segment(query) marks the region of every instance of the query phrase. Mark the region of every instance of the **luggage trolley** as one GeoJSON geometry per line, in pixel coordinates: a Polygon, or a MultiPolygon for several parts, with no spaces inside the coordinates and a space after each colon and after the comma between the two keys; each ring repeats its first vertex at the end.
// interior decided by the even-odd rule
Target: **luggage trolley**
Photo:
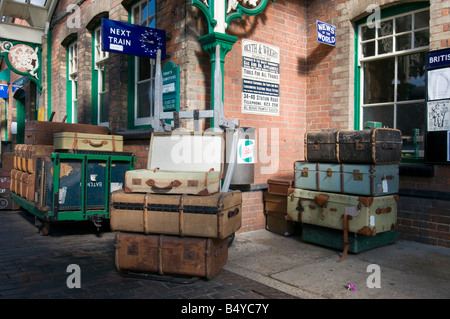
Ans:
{"type": "Polygon", "coordinates": [[[101,226],[102,222],[110,218],[110,207],[109,203],[112,191],[123,187],[125,171],[134,169],[135,155],[131,153],[111,152],[78,151],[74,153],[52,153],[50,157],[37,157],[35,180],[35,197],[33,202],[14,193],[11,194],[14,201],[24,209],[35,216],[37,226],[42,235],[48,235],[51,223],[63,221],[92,221],[98,230],[101,226]]]}

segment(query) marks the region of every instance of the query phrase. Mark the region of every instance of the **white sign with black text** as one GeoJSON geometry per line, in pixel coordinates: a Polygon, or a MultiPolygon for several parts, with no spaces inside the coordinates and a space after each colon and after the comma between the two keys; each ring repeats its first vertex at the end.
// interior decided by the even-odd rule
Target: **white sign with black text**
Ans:
{"type": "Polygon", "coordinates": [[[243,39],[242,44],[242,112],[250,114],[267,115],[279,116],[280,112],[280,96],[279,92],[280,86],[280,48],[262,43],[243,39]]]}

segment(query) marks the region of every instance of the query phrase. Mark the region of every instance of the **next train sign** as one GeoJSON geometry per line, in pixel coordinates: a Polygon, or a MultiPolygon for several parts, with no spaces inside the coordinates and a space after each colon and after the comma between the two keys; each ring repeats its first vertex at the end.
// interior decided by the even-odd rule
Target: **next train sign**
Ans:
{"type": "Polygon", "coordinates": [[[166,52],[166,34],[164,30],[157,29],[103,18],[102,21],[102,38],[103,46],[101,50],[152,58],[156,58],[157,50],[161,49],[161,59],[164,60],[166,52]]]}

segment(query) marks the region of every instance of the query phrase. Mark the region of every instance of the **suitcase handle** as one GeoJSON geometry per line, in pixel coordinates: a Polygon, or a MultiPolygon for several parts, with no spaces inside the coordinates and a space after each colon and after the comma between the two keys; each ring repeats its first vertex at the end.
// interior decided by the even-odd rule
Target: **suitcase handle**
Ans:
{"type": "Polygon", "coordinates": [[[177,180],[173,180],[170,184],[164,187],[157,186],[154,180],[152,179],[150,179],[146,181],[146,183],[147,185],[158,190],[169,190],[175,187],[179,187],[182,183],[181,182],[177,180]]]}
{"type": "Polygon", "coordinates": [[[105,141],[102,141],[98,143],[94,143],[90,140],[83,140],[83,143],[88,144],[93,147],[99,147],[103,145],[105,145],[109,142],[105,141]]]}
{"type": "Polygon", "coordinates": [[[382,209],[379,209],[381,208],[376,209],[376,214],[388,213],[392,211],[392,208],[390,207],[382,209]]]}

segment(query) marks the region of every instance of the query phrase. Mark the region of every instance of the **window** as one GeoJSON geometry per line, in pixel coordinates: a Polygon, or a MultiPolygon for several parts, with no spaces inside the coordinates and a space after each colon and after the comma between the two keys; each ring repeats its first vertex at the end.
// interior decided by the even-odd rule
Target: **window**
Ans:
{"type": "Polygon", "coordinates": [[[93,113],[97,114],[96,124],[105,126],[109,126],[109,81],[108,58],[109,56],[107,51],[102,51],[102,27],[100,26],[94,30],[93,43],[93,55],[94,59],[93,90],[93,106],[95,109],[93,113]]]}
{"type": "Polygon", "coordinates": [[[422,136],[426,129],[426,93],[425,88],[427,51],[429,50],[429,21],[430,17],[428,8],[422,8],[416,10],[390,16],[381,19],[377,28],[364,22],[357,26],[358,40],[358,62],[359,70],[356,76],[356,81],[359,92],[357,90],[356,114],[362,114],[356,119],[355,127],[362,127],[363,123],[370,121],[381,122],[383,127],[399,128],[404,136],[412,136],[417,128],[422,136]]]}
{"type": "Polygon", "coordinates": [[[68,46],[67,53],[68,74],[67,81],[67,123],[77,123],[77,88],[78,54],[77,43],[75,42],[68,46]]]}
{"type": "MultiPolygon", "coordinates": [[[[134,60],[134,99],[133,103],[134,111],[134,126],[150,125],[150,118],[154,113],[154,101],[155,69],[155,59],[153,59],[142,57],[135,57],[134,60]]],[[[131,8],[131,23],[154,28],[155,28],[155,0],[145,0],[138,3],[131,8]]]]}

